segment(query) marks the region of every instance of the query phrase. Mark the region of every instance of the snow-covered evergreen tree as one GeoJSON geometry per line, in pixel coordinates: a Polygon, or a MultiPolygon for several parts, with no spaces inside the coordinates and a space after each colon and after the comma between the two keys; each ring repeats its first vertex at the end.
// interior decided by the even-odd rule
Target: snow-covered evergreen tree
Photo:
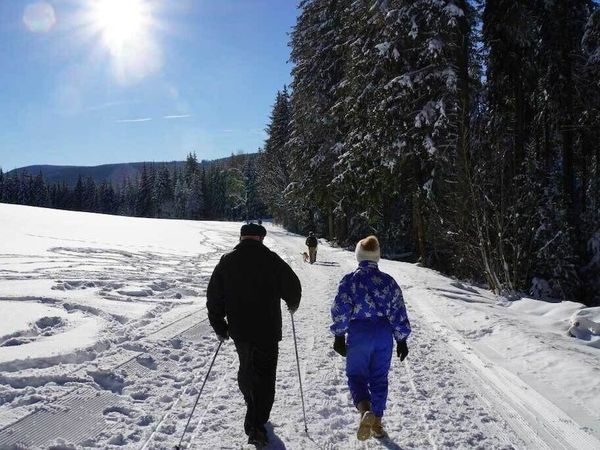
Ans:
{"type": "Polygon", "coordinates": [[[238,220],[248,218],[248,212],[247,207],[248,201],[244,173],[238,169],[233,167],[224,172],[225,180],[226,217],[231,220],[238,220]]]}
{"type": "Polygon", "coordinates": [[[263,149],[259,154],[259,164],[258,181],[261,196],[265,202],[274,218],[285,226],[290,226],[288,215],[289,210],[284,193],[291,181],[291,164],[290,149],[288,145],[290,138],[290,100],[286,87],[282,91],[278,91],[267,128],[267,138],[263,149]]]}
{"type": "Polygon", "coordinates": [[[201,219],[204,209],[204,194],[202,188],[202,184],[201,173],[199,169],[197,169],[191,176],[188,188],[188,196],[186,206],[186,218],[195,219],[201,219]]]}
{"type": "Polygon", "coordinates": [[[250,220],[255,219],[260,219],[266,215],[266,210],[263,201],[259,192],[257,164],[258,158],[247,158],[243,169],[245,186],[246,210],[246,218],[250,220]]]}
{"type": "Polygon", "coordinates": [[[98,194],[99,212],[109,214],[113,214],[117,210],[115,190],[111,184],[105,181],[100,184],[98,194]]]}
{"type": "Polygon", "coordinates": [[[343,32],[345,25],[345,16],[350,0],[305,0],[300,3],[301,11],[291,37],[291,60],[294,64],[291,103],[292,107],[291,124],[291,137],[288,143],[292,160],[292,180],[286,192],[291,212],[295,212],[294,228],[303,230],[312,229],[320,234],[339,235],[344,231],[338,227],[334,232],[333,211],[338,200],[335,192],[329,186],[333,177],[333,167],[339,152],[339,144],[344,134],[345,122],[342,117],[331,113],[337,101],[336,90],[342,79],[345,61],[346,44],[343,32]]]}
{"type": "Polygon", "coordinates": [[[152,186],[153,186],[146,163],[145,165],[144,163],[137,187],[136,210],[136,215],[143,217],[153,217],[152,186]]]}

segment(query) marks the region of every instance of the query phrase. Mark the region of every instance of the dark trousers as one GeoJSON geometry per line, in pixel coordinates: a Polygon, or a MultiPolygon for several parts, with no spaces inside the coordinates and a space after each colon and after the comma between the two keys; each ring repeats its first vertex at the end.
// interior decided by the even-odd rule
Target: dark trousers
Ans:
{"type": "Polygon", "coordinates": [[[311,264],[315,262],[316,260],[317,251],[317,247],[308,247],[309,253],[309,260],[311,264]]]}
{"type": "Polygon", "coordinates": [[[245,433],[249,434],[252,429],[260,429],[265,432],[264,424],[268,421],[274,400],[275,392],[276,371],[278,355],[278,342],[256,344],[247,342],[235,341],[236,350],[239,357],[238,385],[244,397],[247,406],[247,410],[244,425],[245,433]]]}

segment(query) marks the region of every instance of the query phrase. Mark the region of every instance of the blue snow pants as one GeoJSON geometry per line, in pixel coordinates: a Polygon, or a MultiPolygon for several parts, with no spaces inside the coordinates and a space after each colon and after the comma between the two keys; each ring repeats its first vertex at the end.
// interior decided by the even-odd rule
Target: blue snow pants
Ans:
{"type": "Polygon", "coordinates": [[[373,413],[378,417],[382,417],[386,406],[388,390],[388,373],[390,368],[393,348],[393,339],[392,328],[387,319],[379,319],[371,321],[350,321],[347,339],[347,350],[346,371],[350,391],[355,405],[364,400],[370,401],[373,413]]]}

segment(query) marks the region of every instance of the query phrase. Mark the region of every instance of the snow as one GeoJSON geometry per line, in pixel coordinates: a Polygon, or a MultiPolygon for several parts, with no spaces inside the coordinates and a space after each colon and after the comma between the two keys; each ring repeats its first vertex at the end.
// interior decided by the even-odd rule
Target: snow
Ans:
{"type": "MultiPolygon", "coordinates": [[[[208,279],[221,255],[237,243],[240,223],[180,221],[116,217],[0,204],[0,255],[0,448],[98,448],[165,449],[177,444],[218,345],[206,318],[205,292],[208,279]]],[[[355,253],[320,242],[317,264],[311,265],[302,261],[304,238],[267,223],[268,233],[265,244],[287,260],[303,282],[303,300],[294,317],[309,434],[305,434],[290,318],[285,313],[279,362],[276,399],[268,428],[271,449],[482,448],[539,448],[600,449],[600,356],[598,328],[600,308],[586,308],[575,302],[552,303],[526,298],[511,302],[486,290],[412,264],[382,260],[379,266],[401,284],[414,332],[409,339],[410,354],[403,364],[395,356],[390,375],[390,395],[384,421],[390,439],[358,442],[355,436],[357,417],[351,403],[344,372],[344,360],[332,350],[329,309],[341,277],[356,267],[355,253]]],[[[244,404],[236,382],[237,359],[232,341],[223,343],[183,441],[190,449],[249,449],[242,431],[244,404]]]]}
{"type": "Polygon", "coordinates": [[[460,17],[464,16],[464,12],[461,8],[454,4],[450,3],[444,8],[444,10],[447,15],[456,17],[460,17]]]}
{"type": "Polygon", "coordinates": [[[15,322],[8,322],[9,327],[2,326],[3,335],[7,327],[11,332],[0,338],[0,371],[15,370],[16,367],[35,366],[48,363],[49,360],[55,360],[59,357],[65,358],[74,356],[78,350],[87,349],[98,343],[99,334],[104,324],[102,319],[97,317],[89,317],[78,311],[69,312],[61,308],[53,308],[38,304],[30,304],[23,302],[9,302],[0,302],[0,316],[9,320],[14,317],[15,322]]]}
{"type": "Polygon", "coordinates": [[[374,46],[378,51],[380,56],[384,56],[388,51],[391,46],[391,43],[386,41],[378,44],[374,46]]]}
{"type": "Polygon", "coordinates": [[[569,335],[573,336],[586,342],[586,344],[592,347],[600,348],[600,307],[595,307],[593,308],[582,308],[574,312],[570,320],[570,327],[568,331],[569,335]]]}
{"type": "Polygon", "coordinates": [[[434,55],[438,54],[442,51],[443,47],[443,43],[440,39],[434,38],[432,38],[428,40],[428,51],[434,55]]]}
{"type": "Polygon", "coordinates": [[[57,313],[66,316],[66,313],[58,311],[54,308],[49,307],[37,304],[23,304],[15,302],[5,301],[0,304],[0,317],[4,318],[0,326],[0,346],[3,346],[4,341],[8,338],[20,333],[25,329],[28,331],[32,323],[42,319],[47,316],[53,316],[57,313]]]}

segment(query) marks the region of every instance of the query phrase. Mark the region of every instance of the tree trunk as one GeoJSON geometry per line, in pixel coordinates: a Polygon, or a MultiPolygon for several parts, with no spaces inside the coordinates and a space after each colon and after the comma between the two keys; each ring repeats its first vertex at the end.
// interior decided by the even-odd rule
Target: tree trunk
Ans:
{"type": "Polygon", "coordinates": [[[420,187],[417,185],[417,189],[413,196],[413,219],[415,234],[416,246],[418,257],[418,262],[425,264],[426,258],[425,227],[423,213],[423,205],[420,187]]]}
{"type": "Polygon", "coordinates": [[[333,209],[331,201],[328,201],[328,213],[327,211],[328,217],[328,238],[331,242],[335,237],[334,232],[334,226],[333,209]]]}
{"type": "Polygon", "coordinates": [[[563,156],[563,181],[565,200],[567,204],[568,217],[569,225],[574,226],[576,221],[577,214],[576,211],[575,188],[574,165],[574,154],[573,145],[574,147],[572,116],[572,100],[570,95],[567,95],[565,117],[562,124],[563,156]]]}

